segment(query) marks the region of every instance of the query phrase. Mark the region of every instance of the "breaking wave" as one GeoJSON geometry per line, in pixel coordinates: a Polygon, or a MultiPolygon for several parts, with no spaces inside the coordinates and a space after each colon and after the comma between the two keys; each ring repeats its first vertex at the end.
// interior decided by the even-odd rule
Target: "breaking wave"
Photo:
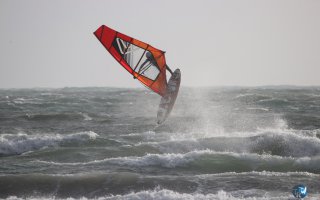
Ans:
{"type": "Polygon", "coordinates": [[[0,155],[5,156],[22,154],[23,153],[31,151],[38,150],[45,147],[50,147],[59,145],[68,142],[83,142],[96,139],[98,135],[97,133],[90,131],[85,132],[81,132],[72,134],[40,134],[28,135],[23,133],[15,134],[0,134],[0,155]]]}
{"type": "MultiPolygon", "coordinates": [[[[227,133],[223,130],[218,130],[212,133],[192,132],[181,133],[174,135],[166,132],[158,133],[153,132],[133,133],[122,137],[128,140],[132,139],[133,140],[139,138],[140,142],[132,145],[142,148],[148,146],[155,148],[164,153],[183,153],[188,151],[209,149],[218,152],[252,153],[261,154],[267,154],[285,157],[292,157],[294,158],[312,156],[316,156],[320,154],[320,129],[310,130],[297,130],[285,128],[264,128],[251,132],[237,132],[227,133]]],[[[285,124],[278,126],[285,127],[285,124]]]]}
{"type": "Polygon", "coordinates": [[[220,152],[209,150],[195,150],[183,154],[183,153],[148,154],[141,157],[136,156],[108,158],[100,160],[96,160],[88,162],[64,163],[38,160],[37,162],[39,162],[51,165],[70,165],[74,166],[85,165],[97,165],[106,163],[119,166],[125,166],[131,168],[151,167],[149,166],[168,169],[177,169],[181,171],[191,171],[195,170],[199,172],[206,173],[238,172],[255,171],[277,171],[281,172],[288,171],[307,171],[316,173],[320,172],[320,156],[310,157],[305,157],[297,158],[276,156],[276,155],[248,153],[220,152]],[[221,162],[222,159],[225,162],[221,162]]]}
{"type": "MultiPolygon", "coordinates": [[[[0,185],[2,189],[2,193],[0,193],[0,198],[6,197],[8,199],[20,199],[21,196],[30,199],[91,199],[91,198],[98,199],[277,199],[288,198],[290,194],[289,192],[280,193],[275,191],[270,193],[266,191],[266,185],[258,185],[252,190],[242,184],[248,181],[252,181],[252,178],[263,181],[267,184],[273,183],[275,177],[278,181],[278,187],[285,188],[289,180],[293,181],[298,180],[308,183],[310,187],[316,186],[318,182],[313,182],[311,178],[318,178],[319,175],[303,172],[290,172],[286,173],[268,172],[264,171],[262,172],[250,172],[238,173],[234,172],[217,174],[185,175],[181,176],[175,175],[149,175],[124,172],[111,173],[67,174],[59,174],[55,175],[39,174],[2,175],[0,185]],[[220,180],[231,179],[233,179],[233,185],[236,189],[225,191],[214,187],[205,192],[201,192],[206,188],[219,184],[220,180]],[[18,190],[23,186],[24,190],[18,190]],[[31,196],[36,194],[39,196],[31,196]]],[[[311,193],[308,198],[313,199],[311,193]]],[[[228,189],[228,184],[224,186],[228,189]]]]}
{"type": "MultiPolygon", "coordinates": [[[[241,195],[242,197],[236,197],[236,195],[231,193],[226,192],[222,190],[215,194],[211,194],[191,193],[193,194],[185,193],[181,193],[174,191],[166,189],[161,189],[155,188],[157,189],[144,191],[136,192],[132,192],[128,194],[124,195],[118,195],[106,197],[105,199],[111,200],[120,199],[145,199],[164,200],[162,199],[171,200],[171,199],[178,200],[208,200],[236,200],[240,199],[245,200],[260,200],[275,199],[279,200],[284,199],[288,200],[288,196],[282,195],[277,196],[273,197],[268,195],[264,195],[261,197],[243,197],[245,195],[241,195]]],[[[247,193],[248,196],[252,193],[257,193],[257,191],[252,191],[249,190],[245,191],[241,191],[241,193],[247,193]]]]}
{"type": "MultiPolygon", "coordinates": [[[[221,190],[216,193],[212,194],[212,193],[207,194],[197,193],[180,193],[172,190],[156,188],[153,190],[145,190],[137,192],[131,192],[127,194],[121,195],[114,195],[99,197],[91,198],[81,197],[80,199],[85,200],[93,199],[100,200],[104,199],[107,200],[126,200],[130,199],[137,200],[147,200],[151,199],[156,200],[217,200],[287,200],[293,197],[291,194],[280,194],[276,192],[275,193],[267,193],[263,191],[255,190],[247,190],[235,192],[228,192],[221,190]],[[253,197],[258,195],[256,193],[260,193],[258,197],[253,197]]],[[[49,200],[58,199],[62,198],[50,197],[28,197],[28,199],[36,200],[40,199],[49,200]]],[[[15,196],[7,197],[7,200],[20,200],[25,198],[20,198],[15,196]]],[[[68,197],[70,198],[63,198],[70,200],[78,199],[80,198],[74,198],[68,197]]],[[[307,197],[311,200],[316,200],[316,197],[307,197]]]]}

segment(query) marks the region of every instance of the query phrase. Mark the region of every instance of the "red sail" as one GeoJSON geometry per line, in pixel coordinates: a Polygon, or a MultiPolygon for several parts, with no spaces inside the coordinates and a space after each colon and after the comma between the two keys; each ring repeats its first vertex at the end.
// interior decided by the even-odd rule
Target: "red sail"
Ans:
{"type": "Polygon", "coordinates": [[[102,24],[94,33],[97,38],[113,57],[131,74],[146,86],[163,97],[165,93],[167,85],[166,74],[166,64],[164,52],[160,50],[155,48],[148,44],[138,40],[116,31],[102,24]]]}

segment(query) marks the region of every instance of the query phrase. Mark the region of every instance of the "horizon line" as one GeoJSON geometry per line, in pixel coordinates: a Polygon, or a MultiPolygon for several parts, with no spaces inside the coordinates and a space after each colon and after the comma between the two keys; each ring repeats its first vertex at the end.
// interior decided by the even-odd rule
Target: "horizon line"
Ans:
{"type": "MultiPolygon", "coordinates": [[[[276,88],[274,87],[283,88],[313,88],[320,87],[320,85],[302,85],[281,84],[277,85],[255,85],[251,86],[245,85],[221,85],[201,86],[192,86],[184,85],[186,86],[181,86],[181,88],[276,88]]],[[[59,89],[78,88],[104,88],[123,89],[145,89],[145,87],[127,87],[107,86],[73,86],[53,87],[45,87],[38,86],[34,87],[0,87],[0,90],[9,90],[38,89],[59,89]]],[[[147,88],[147,90],[151,90],[149,89],[147,88]]]]}

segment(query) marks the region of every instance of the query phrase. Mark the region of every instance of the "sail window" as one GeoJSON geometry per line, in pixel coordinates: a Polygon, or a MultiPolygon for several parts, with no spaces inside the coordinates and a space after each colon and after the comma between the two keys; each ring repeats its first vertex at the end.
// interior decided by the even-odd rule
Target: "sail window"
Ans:
{"type": "Polygon", "coordinates": [[[116,37],[113,42],[113,46],[122,57],[133,70],[140,75],[152,80],[156,80],[160,72],[159,68],[155,59],[151,52],[132,44],[132,43],[128,42],[116,37]]]}

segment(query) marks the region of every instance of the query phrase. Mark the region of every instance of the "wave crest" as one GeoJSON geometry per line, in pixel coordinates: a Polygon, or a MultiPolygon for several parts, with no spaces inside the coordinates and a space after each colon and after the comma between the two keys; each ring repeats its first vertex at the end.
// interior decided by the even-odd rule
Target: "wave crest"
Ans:
{"type": "Polygon", "coordinates": [[[85,132],[81,132],[72,134],[64,134],[66,135],[58,134],[53,135],[45,134],[38,134],[30,135],[22,133],[16,134],[0,134],[0,155],[6,156],[11,155],[16,155],[31,151],[37,150],[42,148],[47,147],[57,146],[64,143],[73,142],[84,142],[90,140],[95,140],[98,135],[97,133],[90,131],[85,132]]]}

